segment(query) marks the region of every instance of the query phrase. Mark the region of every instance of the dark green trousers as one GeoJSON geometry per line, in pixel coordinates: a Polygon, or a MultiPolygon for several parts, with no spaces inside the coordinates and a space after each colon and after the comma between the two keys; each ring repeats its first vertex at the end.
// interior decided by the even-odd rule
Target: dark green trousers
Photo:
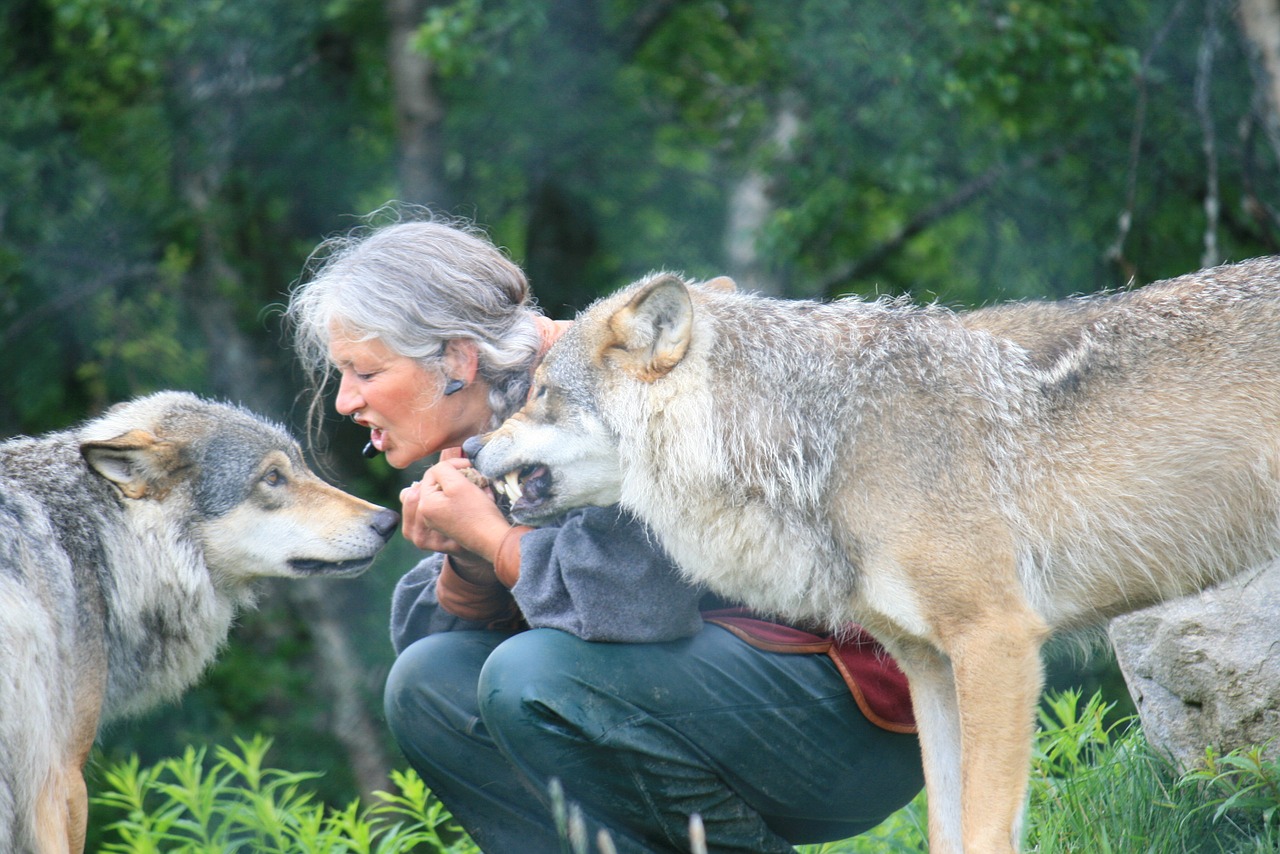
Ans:
{"type": "Polygon", "coordinates": [[[460,631],[429,636],[413,644],[395,661],[386,686],[385,706],[389,725],[407,759],[487,854],[542,854],[562,851],[546,795],[549,779],[560,778],[568,799],[582,807],[592,839],[600,826],[608,829],[619,852],[688,851],[688,816],[701,815],[711,851],[786,852],[795,844],[843,839],[871,828],[918,793],[924,781],[917,739],[876,728],[861,714],[831,661],[824,656],[769,653],[752,648],[719,627],[707,626],[693,639],[661,644],[588,643],[563,632],[542,628],[517,634],[460,631]]]}

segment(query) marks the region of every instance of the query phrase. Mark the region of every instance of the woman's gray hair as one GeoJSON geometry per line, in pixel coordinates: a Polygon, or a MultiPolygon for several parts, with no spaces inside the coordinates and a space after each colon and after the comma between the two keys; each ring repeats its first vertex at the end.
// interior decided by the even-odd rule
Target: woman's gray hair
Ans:
{"type": "Polygon", "coordinates": [[[388,224],[362,226],[349,233],[327,239],[310,255],[302,278],[291,290],[285,318],[293,330],[297,355],[308,372],[312,394],[308,418],[314,426],[322,418],[325,392],[334,369],[330,354],[331,331],[336,325],[356,340],[377,339],[395,353],[417,360],[424,368],[444,374],[443,357],[448,340],[469,340],[477,346],[480,377],[488,383],[495,426],[525,402],[532,368],[542,343],[525,273],[469,221],[434,217],[421,209],[396,207],[377,210],[368,220],[389,215],[396,219],[388,224]]]}

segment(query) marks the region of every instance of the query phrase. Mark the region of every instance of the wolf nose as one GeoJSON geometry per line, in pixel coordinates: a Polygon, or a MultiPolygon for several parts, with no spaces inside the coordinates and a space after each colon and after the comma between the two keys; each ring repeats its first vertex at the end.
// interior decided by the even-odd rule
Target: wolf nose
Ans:
{"type": "Polygon", "coordinates": [[[389,539],[399,526],[400,520],[400,514],[394,511],[387,509],[380,509],[373,517],[370,523],[372,528],[377,532],[384,541],[389,539]]]}
{"type": "Polygon", "coordinates": [[[484,437],[480,436],[473,436],[464,441],[462,448],[464,456],[468,459],[474,461],[475,457],[484,448],[484,437]]]}

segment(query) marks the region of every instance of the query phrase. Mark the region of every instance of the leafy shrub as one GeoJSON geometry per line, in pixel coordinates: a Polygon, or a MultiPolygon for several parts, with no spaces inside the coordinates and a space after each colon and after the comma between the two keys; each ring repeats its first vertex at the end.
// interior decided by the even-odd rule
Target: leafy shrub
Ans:
{"type": "Polygon", "coordinates": [[[188,747],[181,758],[166,759],[149,768],[141,769],[136,758],[107,769],[103,778],[108,790],[94,798],[95,802],[125,814],[106,829],[117,841],[104,842],[99,851],[123,854],[297,854],[391,854],[395,852],[440,852],[444,854],[479,854],[477,850],[413,771],[391,773],[397,793],[377,792],[378,803],[362,808],[357,800],[342,809],[327,808],[302,787],[319,775],[264,768],[263,761],[271,742],[259,735],[250,741],[236,740],[240,753],[218,746],[214,765],[206,769],[206,749],[188,747]]]}
{"type": "MultiPolygon", "coordinates": [[[[1147,745],[1134,718],[1106,723],[1111,707],[1097,695],[1082,703],[1079,692],[1069,691],[1045,699],[1035,744],[1024,850],[1041,854],[1084,852],[1103,854],[1258,854],[1280,850],[1280,763],[1259,746],[1226,754],[1207,749],[1203,766],[1183,775],[1147,745]]],[[[209,768],[205,749],[188,748],[183,755],[140,769],[137,758],[109,767],[102,778],[107,788],[94,802],[124,816],[108,825],[103,854],[300,854],[478,854],[478,850],[413,771],[392,772],[395,793],[377,792],[377,803],[364,808],[356,801],[341,809],[323,806],[305,786],[319,775],[264,768],[263,761],[271,742],[260,736],[248,741],[237,740],[238,752],[219,747],[209,768]]],[[[799,847],[800,854],[898,854],[927,851],[926,805],[924,793],[864,836],[839,842],[799,847]]],[[[575,809],[554,789],[552,800],[567,852],[612,854],[608,839],[587,840],[575,809]]]]}

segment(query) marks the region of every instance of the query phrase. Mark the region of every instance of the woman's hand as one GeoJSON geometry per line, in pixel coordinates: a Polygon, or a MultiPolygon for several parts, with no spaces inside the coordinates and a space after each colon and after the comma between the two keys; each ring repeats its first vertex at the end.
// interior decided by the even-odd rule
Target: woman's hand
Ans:
{"type": "Polygon", "coordinates": [[[491,494],[472,483],[461,471],[471,465],[466,459],[449,459],[436,464],[426,471],[420,481],[402,491],[402,529],[405,537],[420,548],[449,554],[453,569],[469,581],[483,583],[494,579],[493,564],[502,541],[511,527],[494,502],[491,494]]]}

